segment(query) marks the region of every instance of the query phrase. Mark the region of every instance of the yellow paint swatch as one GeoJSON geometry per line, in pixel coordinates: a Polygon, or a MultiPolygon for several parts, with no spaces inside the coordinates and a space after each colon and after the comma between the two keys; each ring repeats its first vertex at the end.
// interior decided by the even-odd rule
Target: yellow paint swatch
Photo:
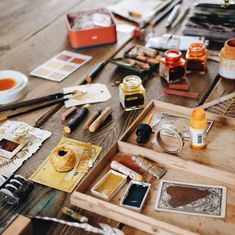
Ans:
{"type": "Polygon", "coordinates": [[[51,60],[51,62],[50,60],[47,64],[46,62],[46,66],[47,66],[51,68],[57,68],[61,66],[62,64],[56,61],[51,60]]]}
{"type": "Polygon", "coordinates": [[[39,69],[35,71],[35,75],[36,74],[40,76],[44,76],[49,74],[51,72],[48,70],[43,68],[39,68],[39,69]]]}
{"type": "Polygon", "coordinates": [[[91,192],[99,197],[103,198],[107,200],[110,200],[114,195],[122,186],[127,180],[127,176],[112,170],[111,170],[106,173],[106,174],[91,190],[91,192]]]}
{"type": "Polygon", "coordinates": [[[96,190],[101,193],[106,194],[108,196],[110,196],[118,187],[121,183],[123,179],[123,177],[118,176],[120,175],[112,174],[112,173],[110,174],[104,179],[97,188],[96,190]]]}
{"type": "Polygon", "coordinates": [[[60,73],[52,73],[50,76],[50,78],[57,80],[60,80],[63,76],[64,78],[64,75],[60,73]]]}
{"type": "Polygon", "coordinates": [[[62,71],[71,72],[76,69],[76,67],[71,65],[65,65],[60,69],[64,70],[62,71]]]}

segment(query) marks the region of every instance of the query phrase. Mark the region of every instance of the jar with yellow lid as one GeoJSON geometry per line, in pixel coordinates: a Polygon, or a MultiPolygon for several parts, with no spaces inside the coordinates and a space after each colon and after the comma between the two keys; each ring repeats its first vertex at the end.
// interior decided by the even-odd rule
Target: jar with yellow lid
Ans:
{"type": "Polygon", "coordinates": [[[207,134],[207,125],[208,125],[205,111],[204,110],[200,108],[197,108],[193,110],[190,120],[190,126],[191,148],[197,150],[201,150],[205,148],[206,148],[207,144],[206,140],[207,134]]]}
{"type": "Polygon", "coordinates": [[[129,75],[124,78],[122,83],[119,86],[119,91],[120,101],[125,110],[125,111],[129,111],[142,108],[144,107],[146,97],[146,93],[145,89],[142,84],[141,78],[137,76],[133,75],[129,75]]]}

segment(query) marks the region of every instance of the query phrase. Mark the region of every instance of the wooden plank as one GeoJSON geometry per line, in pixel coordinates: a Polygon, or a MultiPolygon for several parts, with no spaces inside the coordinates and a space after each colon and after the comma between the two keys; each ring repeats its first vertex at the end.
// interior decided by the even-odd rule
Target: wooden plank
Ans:
{"type": "Polygon", "coordinates": [[[40,31],[41,30],[59,17],[63,15],[67,12],[72,10],[76,6],[80,4],[83,0],[71,0],[65,2],[61,0],[40,1],[34,0],[35,1],[27,0],[23,0],[19,1],[15,0],[9,1],[0,1],[0,9],[7,9],[5,10],[1,10],[0,25],[0,37],[1,39],[0,46],[4,47],[10,47],[3,50],[0,49],[0,56],[7,52],[8,49],[12,49],[21,44],[21,43],[40,31]]]}
{"type": "Polygon", "coordinates": [[[204,103],[208,103],[209,102],[217,99],[221,97],[229,94],[233,92],[235,92],[235,84],[234,80],[231,80],[220,78],[215,86],[207,98],[204,103]]]}
{"type": "Polygon", "coordinates": [[[13,235],[11,234],[18,235],[32,235],[33,233],[31,220],[25,216],[19,215],[12,223],[2,234],[3,235],[13,235]]]}

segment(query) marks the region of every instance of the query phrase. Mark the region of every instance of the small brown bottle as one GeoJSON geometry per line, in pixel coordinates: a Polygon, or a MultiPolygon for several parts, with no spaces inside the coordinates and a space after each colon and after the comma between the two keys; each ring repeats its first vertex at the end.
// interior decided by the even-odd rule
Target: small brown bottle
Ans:
{"type": "Polygon", "coordinates": [[[160,60],[160,76],[164,78],[168,83],[173,83],[179,80],[184,77],[185,73],[185,65],[186,67],[185,61],[182,57],[182,53],[178,50],[167,50],[164,55],[160,60]]]}
{"type": "Polygon", "coordinates": [[[198,71],[202,74],[204,74],[206,69],[207,59],[207,50],[205,45],[201,43],[194,43],[188,48],[186,56],[186,67],[187,73],[189,73],[193,71],[198,71]]]}

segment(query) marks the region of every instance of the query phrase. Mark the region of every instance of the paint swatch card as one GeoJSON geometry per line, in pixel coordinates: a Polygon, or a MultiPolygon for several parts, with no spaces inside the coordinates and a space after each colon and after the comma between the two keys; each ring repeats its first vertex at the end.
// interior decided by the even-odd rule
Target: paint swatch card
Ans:
{"type": "Polygon", "coordinates": [[[218,186],[195,184],[190,184],[179,182],[165,180],[161,180],[159,187],[155,206],[155,210],[187,214],[198,215],[212,217],[218,217],[223,218],[225,217],[226,201],[226,187],[222,186],[218,186]]]}
{"type": "Polygon", "coordinates": [[[62,51],[62,52],[52,58],[46,62],[34,69],[30,74],[33,76],[35,76],[43,78],[54,81],[59,82],[66,78],[68,76],[73,72],[89,61],[92,57],[90,56],[72,52],[68,51],[62,51]]]}

